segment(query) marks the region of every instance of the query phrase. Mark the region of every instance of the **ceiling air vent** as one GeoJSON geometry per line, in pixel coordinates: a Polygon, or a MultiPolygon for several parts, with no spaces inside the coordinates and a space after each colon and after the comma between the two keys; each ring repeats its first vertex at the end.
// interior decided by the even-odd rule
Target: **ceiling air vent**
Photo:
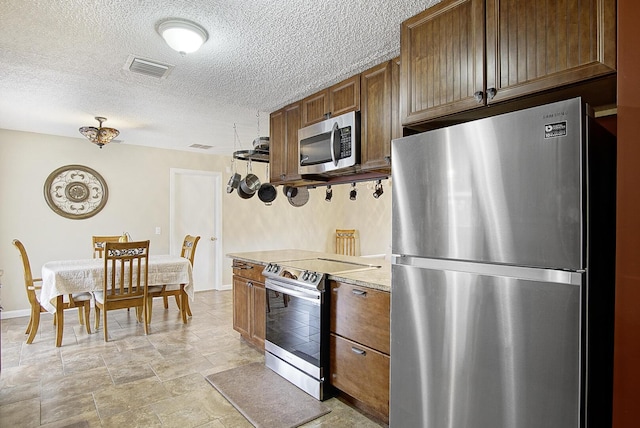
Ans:
{"type": "Polygon", "coordinates": [[[206,150],[210,149],[214,146],[198,144],[193,144],[188,147],[194,148],[206,150]]]}
{"type": "Polygon", "coordinates": [[[130,54],[123,68],[124,69],[136,73],[160,79],[165,79],[174,67],[173,65],[161,63],[157,61],[136,56],[132,54],[130,54]]]}

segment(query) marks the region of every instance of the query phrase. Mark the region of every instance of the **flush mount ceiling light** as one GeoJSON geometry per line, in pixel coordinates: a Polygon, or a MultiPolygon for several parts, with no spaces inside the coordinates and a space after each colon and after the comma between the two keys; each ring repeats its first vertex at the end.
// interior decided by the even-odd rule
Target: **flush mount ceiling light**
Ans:
{"type": "Polygon", "coordinates": [[[157,27],[157,31],[171,48],[183,55],[197,51],[203,43],[207,41],[208,37],[206,30],[199,25],[193,22],[181,19],[171,19],[160,23],[157,27]]]}
{"type": "Polygon", "coordinates": [[[118,129],[102,127],[102,123],[108,119],[101,117],[94,117],[100,123],[99,128],[93,127],[88,126],[79,128],[79,132],[87,138],[88,140],[102,148],[102,146],[109,143],[114,138],[119,135],[118,129]]]}

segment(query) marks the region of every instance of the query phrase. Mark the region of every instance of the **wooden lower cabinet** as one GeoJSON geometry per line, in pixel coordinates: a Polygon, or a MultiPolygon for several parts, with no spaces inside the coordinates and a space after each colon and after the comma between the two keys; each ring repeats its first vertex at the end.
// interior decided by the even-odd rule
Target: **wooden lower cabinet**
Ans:
{"type": "Polygon", "coordinates": [[[389,356],[373,349],[331,333],[330,338],[330,362],[331,384],[336,388],[365,404],[365,410],[370,411],[386,421],[389,413],[389,380],[390,360],[389,356]]]}
{"type": "Polygon", "coordinates": [[[330,379],[331,385],[354,399],[352,403],[382,420],[388,422],[389,409],[390,331],[390,293],[336,281],[330,281],[329,286],[330,292],[330,379]]]}
{"type": "Polygon", "coordinates": [[[233,293],[233,328],[240,333],[243,338],[257,347],[263,350],[266,332],[266,292],[264,284],[264,279],[261,274],[263,266],[259,265],[254,265],[249,263],[237,264],[234,260],[233,293]]]}

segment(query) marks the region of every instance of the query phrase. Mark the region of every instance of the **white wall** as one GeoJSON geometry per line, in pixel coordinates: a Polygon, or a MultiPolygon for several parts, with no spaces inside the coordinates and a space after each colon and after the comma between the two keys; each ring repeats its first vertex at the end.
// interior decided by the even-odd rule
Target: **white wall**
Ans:
{"type": "MultiPolygon", "coordinates": [[[[34,276],[39,276],[42,264],[50,260],[81,258],[91,258],[91,235],[129,233],[133,239],[150,239],[152,254],[169,253],[169,200],[170,168],[179,168],[220,172],[224,176],[222,204],[223,253],[289,248],[333,252],[333,231],[337,228],[354,228],[359,229],[361,254],[389,254],[391,230],[391,188],[385,180],[385,194],[376,201],[370,194],[374,191],[364,183],[358,184],[359,193],[357,201],[348,200],[349,185],[334,186],[332,203],[324,202],[325,188],[312,189],[309,203],[302,207],[292,207],[280,191],[272,206],[265,206],[257,197],[247,200],[239,198],[236,193],[226,194],[227,170],[231,163],[229,157],[112,143],[101,150],[81,138],[69,138],[0,129],[0,269],[5,272],[1,278],[0,301],[7,317],[11,312],[28,309],[18,252],[10,242],[19,238],[27,248],[34,276]],[[43,194],[45,180],[53,170],[68,164],[79,164],[92,168],[102,175],[109,189],[108,201],[104,209],[93,217],[81,220],[66,219],[53,212],[46,203],[43,194]],[[155,235],[155,226],[160,226],[163,234],[155,235]]],[[[227,258],[223,263],[223,284],[231,284],[231,262],[227,258]]],[[[255,164],[252,171],[265,180],[265,164],[255,164]]],[[[238,172],[246,176],[246,164],[238,161],[238,172]]]]}

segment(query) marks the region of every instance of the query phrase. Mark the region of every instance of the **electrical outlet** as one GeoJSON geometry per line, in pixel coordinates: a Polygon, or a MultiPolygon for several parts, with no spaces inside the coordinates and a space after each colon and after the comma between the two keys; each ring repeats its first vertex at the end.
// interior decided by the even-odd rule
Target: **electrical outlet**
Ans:
{"type": "Polygon", "coordinates": [[[157,226],[159,227],[155,227],[155,233],[156,235],[160,235],[161,233],[161,227],[157,226]]]}

